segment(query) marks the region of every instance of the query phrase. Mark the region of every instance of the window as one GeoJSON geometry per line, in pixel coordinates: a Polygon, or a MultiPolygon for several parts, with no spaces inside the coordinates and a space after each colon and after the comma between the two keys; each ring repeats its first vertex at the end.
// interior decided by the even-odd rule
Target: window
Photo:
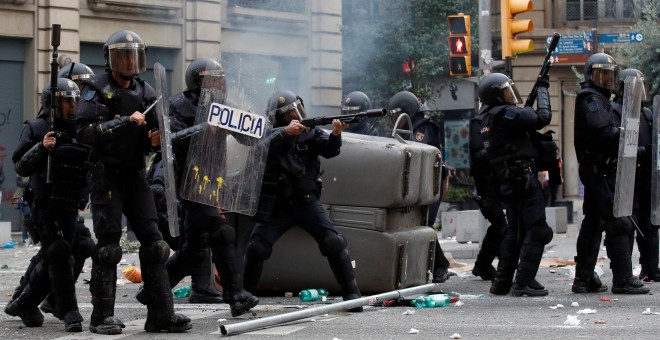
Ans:
{"type": "Polygon", "coordinates": [[[629,21],[638,18],[640,10],[639,5],[640,0],[566,0],[566,17],[567,21],[605,20],[618,21],[629,21]]]}
{"type": "Polygon", "coordinates": [[[306,13],[306,0],[228,0],[228,7],[240,7],[256,9],[269,10],[282,12],[297,13],[306,13]]]}

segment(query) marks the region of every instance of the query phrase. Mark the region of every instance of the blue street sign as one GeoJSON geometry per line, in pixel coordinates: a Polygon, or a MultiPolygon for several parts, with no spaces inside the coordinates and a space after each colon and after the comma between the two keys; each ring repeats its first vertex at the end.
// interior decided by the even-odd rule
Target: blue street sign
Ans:
{"type": "MultiPolygon", "coordinates": [[[[583,34],[562,35],[556,48],[553,54],[575,54],[590,53],[589,48],[589,43],[593,41],[593,37],[591,33],[583,32],[583,34]]],[[[599,34],[599,43],[634,43],[641,42],[644,38],[643,34],[638,32],[630,32],[628,33],[605,33],[599,34]]],[[[546,42],[549,45],[553,37],[547,37],[546,42]]]]}
{"type": "Polygon", "coordinates": [[[643,34],[636,32],[632,32],[630,33],[616,33],[600,34],[600,43],[630,43],[641,42],[643,39],[643,34]]]}
{"type": "MultiPolygon", "coordinates": [[[[553,54],[575,54],[588,53],[586,42],[583,35],[578,34],[574,35],[562,35],[553,54]]],[[[546,41],[549,45],[553,37],[548,37],[546,41]]]]}

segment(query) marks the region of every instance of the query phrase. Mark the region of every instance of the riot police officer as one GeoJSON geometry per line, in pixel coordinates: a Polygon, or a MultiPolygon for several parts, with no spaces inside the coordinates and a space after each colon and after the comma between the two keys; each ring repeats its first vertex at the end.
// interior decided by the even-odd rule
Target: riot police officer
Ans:
{"type": "Polygon", "coordinates": [[[102,334],[120,334],[125,325],[114,314],[117,268],[123,252],[119,244],[122,233],[121,219],[124,214],[131,225],[140,243],[139,255],[145,289],[149,296],[148,313],[144,328],[148,332],[180,332],[191,328],[190,319],[174,312],[172,295],[165,265],[170,249],[158,229],[154,199],[145,178],[145,154],[149,151],[150,143],[148,133],[154,124],[153,113],[143,114],[146,108],[156,100],[156,94],[151,86],[137,76],[146,70],[145,57],[146,45],[134,31],[122,30],[112,34],[103,46],[107,72],[84,81],[84,87],[77,113],[77,133],[80,141],[93,147],[99,160],[91,172],[90,181],[90,199],[97,245],[92,256],[93,262],[90,287],[93,307],[90,323],[90,331],[102,334]]]}
{"type": "Polygon", "coordinates": [[[482,106],[479,115],[483,115],[485,123],[482,135],[489,160],[500,186],[500,193],[505,205],[508,225],[500,247],[498,267],[490,292],[497,295],[504,295],[510,291],[512,296],[545,296],[549,292],[535,279],[545,246],[553,237],[552,229],[548,226],[545,216],[545,201],[541,184],[538,179],[538,169],[535,160],[539,159],[539,154],[533,145],[529,134],[549,124],[552,116],[548,92],[549,83],[545,80],[541,82],[538,92],[537,111],[530,107],[519,107],[515,104],[522,103],[515,84],[505,74],[493,73],[484,76],[479,82],[478,91],[482,106]]]}
{"type": "MultiPolygon", "coordinates": [[[[415,141],[433,146],[441,150],[442,146],[439,138],[440,126],[425,115],[417,98],[414,94],[408,91],[400,91],[388,100],[388,110],[401,110],[398,112],[407,114],[411,117],[412,125],[412,131],[415,141]]],[[[438,239],[436,242],[434,267],[432,283],[439,283],[445,282],[449,276],[449,261],[445,256],[438,239]]],[[[439,202],[429,205],[427,219],[431,225],[435,219],[439,206],[439,202]]],[[[445,181],[446,167],[443,163],[443,178],[441,182],[445,181]]]]}
{"type": "MultiPolygon", "coordinates": [[[[291,227],[297,225],[314,237],[322,253],[327,259],[334,275],[341,288],[342,295],[344,300],[358,299],[361,295],[355,277],[345,238],[336,231],[319,199],[321,193],[320,182],[320,156],[331,158],[339,155],[341,144],[341,133],[348,125],[338,120],[332,122],[333,130],[329,135],[320,128],[309,129],[299,122],[306,117],[302,100],[291,91],[283,90],[273,94],[268,102],[269,114],[273,127],[264,177],[264,184],[259,204],[258,213],[262,222],[256,224],[246,248],[244,279],[246,289],[251,292],[255,292],[260,278],[264,262],[270,257],[273,245],[291,227]],[[265,194],[272,195],[270,200],[265,199],[265,194]]],[[[363,311],[361,306],[352,311],[363,311]]]]}
{"type": "MultiPolygon", "coordinates": [[[[652,147],[653,125],[653,115],[650,109],[643,107],[640,113],[640,119],[635,186],[633,213],[641,232],[637,231],[636,238],[640,255],[639,262],[641,266],[640,279],[644,281],[660,281],[660,270],[658,266],[658,239],[658,226],[651,223],[651,219],[652,171],[652,147]]],[[[642,95],[642,102],[650,99],[647,82],[643,73],[632,67],[619,72],[619,87],[612,108],[620,118],[622,110],[625,79],[629,76],[638,77],[643,84],[644,93],[642,95]]]]}
{"type": "Polygon", "coordinates": [[[70,79],[75,82],[78,87],[82,90],[83,81],[92,77],[95,75],[93,71],[90,67],[85,64],[81,63],[70,63],[61,68],[58,73],[58,77],[70,79]]]}
{"type": "Polygon", "coordinates": [[[86,192],[85,183],[86,171],[83,164],[90,158],[91,149],[75,142],[75,128],[73,122],[73,117],[79,95],[79,89],[73,81],[58,77],[56,90],[51,92],[50,83],[42,92],[42,110],[37,118],[26,123],[20,138],[20,142],[12,157],[18,175],[30,177],[30,186],[32,190],[31,209],[38,236],[42,246],[38,253],[33,257],[13,300],[5,308],[6,314],[20,317],[27,327],[40,327],[44,319],[37,306],[52,290],[56,305],[55,315],[64,321],[66,332],[81,332],[83,319],[79,312],[75,292],[75,284],[71,246],[74,241],[78,205],[86,192]],[[52,96],[55,96],[55,113],[52,129],[49,116],[52,96]]]}
{"type": "MultiPolygon", "coordinates": [[[[189,200],[183,200],[184,217],[183,232],[183,242],[180,249],[166,261],[171,286],[177,285],[185,276],[192,275],[192,289],[190,301],[204,302],[208,301],[216,303],[224,301],[230,305],[231,313],[234,317],[245,313],[258,304],[258,298],[243,289],[242,272],[237,263],[237,254],[235,244],[235,228],[227,223],[216,207],[206,205],[189,200]],[[215,290],[210,287],[210,254],[212,255],[223,286],[223,295],[221,299],[215,290]]],[[[176,133],[194,126],[202,84],[212,84],[221,96],[213,100],[225,104],[226,90],[225,74],[219,62],[209,58],[200,58],[193,61],[186,70],[186,90],[170,97],[170,121],[176,162],[180,165],[176,168],[178,177],[182,179],[190,143],[190,138],[179,139],[176,133]]]]}
{"type": "Polygon", "coordinates": [[[483,240],[472,271],[473,275],[479,276],[484,280],[491,280],[495,278],[496,269],[491,265],[498,253],[507,225],[502,198],[499,189],[499,184],[491,167],[484,143],[484,132],[488,129],[486,115],[481,113],[470,120],[470,133],[469,137],[471,166],[470,175],[474,178],[476,193],[474,197],[482,214],[491,224],[488,228],[483,240]]]}
{"type": "Polygon", "coordinates": [[[613,275],[613,283],[612,292],[616,294],[645,294],[649,292],[648,288],[643,286],[643,282],[632,276],[632,266],[631,262],[633,226],[628,218],[617,218],[613,216],[614,179],[616,175],[616,162],[618,151],[620,118],[614,113],[610,100],[612,93],[616,92],[619,81],[618,76],[618,66],[612,57],[603,53],[597,53],[590,56],[585,63],[585,81],[580,83],[581,89],[576,98],[575,109],[574,144],[579,165],[579,175],[585,189],[583,208],[584,217],[577,240],[576,274],[572,289],[574,293],[601,292],[607,290],[594,271],[604,226],[606,237],[605,243],[613,275]]]}
{"type": "MultiPolygon", "coordinates": [[[[346,95],[342,102],[342,114],[353,114],[366,111],[371,109],[372,105],[370,100],[366,94],[360,91],[353,91],[346,95]]],[[[377,136],[378,132],[377,121],[370,121],[366,117],[355,123],[350,124],[344,131],[359,134],[377,136]]]]}

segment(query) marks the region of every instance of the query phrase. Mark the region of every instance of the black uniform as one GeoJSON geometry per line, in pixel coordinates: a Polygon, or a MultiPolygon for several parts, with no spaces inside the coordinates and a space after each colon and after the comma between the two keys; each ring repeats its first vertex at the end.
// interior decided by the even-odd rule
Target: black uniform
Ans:
{"type": "MultiPolygon", "coordinates": [[[[442,151],[442,145],[440,139],[440,126],[435,122],[429,118],[424,116],[424,113],[420,111],[412,116],[413,132],[413,137],[415,141],[436,147],[442,151]]],[[[448,274],[449,262],[440,245],[439,240],[436,241],[433,281],[435,283],[441,283],[447,280],[449,273],[448,274]]],[[[439,202],[431,204],[428,208],[428,224],[432,225],[437,214],[439,206],[439,202]]],[[[444,183],[445,176],[442,180],[444,183]]]]}
{"type": "MultiPolygon", "coordinates": [[[[174,286],[189,274],[193,277],[192,287],[191,300],[197,294],[209,295],[210,259],[211,254],[222,282],[223,290],[223,300],[230,304],[232,316],[237,316],[245,313],[258,304],[258,299],[244,290],[241,278],[241,268],[238,268],[235,244],[235,231],[233,226],[227,223],[216,207],[211,206],[183,199],[184,220],[183,225],[183,237],[184,241],[181,245],[181,249],[168,259],[166,265],[170,279],[170,284],[174,286]]],[[[170,114],[171,132],[176,133],[194,125],[199,97],[196,93],[185,91],[170,98],[170,114]]],[[[182,178],[186,162],[190,141],[190,137],[179,140],[173,140],[178,178],[182,178]]]]}
{"type": "MultiPolygon", "coordinates": [[[[652,173],[652,147],[653,125],[653,115],[651,110],[643,107],[640,113],[640,119],[636,173],[635,178],[635,189],[633,210],[633,214],[642,233],[637,232],[636,237],[638,248],[640,255],[639,262],[642,268],[639,277],[650,281],[660,281],[660,271],[658,268],[659,251],[658,246],[659,239],[658,234],[658,226],[651,223],[651,217],[652,173]]],[[[612,106],[615,113],[621,116],[621,112],[623,99],[622,96],[618,96],[612,106]]]]}
{"type": "Polygon", "coordinates": [[[275,190],[262,189],[261,206],[264,192],[272,192],[277,195],[269,221],[257,223],[252,233],[246,252],[244,279],[246,289],[254,293],[257,287],[264,263],[270,256],[274,243],[290,228],[297,225],[306,231],[316,240],[323,255],[327,258],[333,273],[341,288],[344,300],[355,299],[361,296],[356,282],[346,241],[343,236],[337,233],[319,199],[321,191],[319,186],[320,166],[319,155],[329,159],[340,154],[341,135],[328,134],[319,128],[314,128],[295,137],[286,135],[283,127],[273,129],[264,177],[264,182],[273,177],[276,186],[275,190]]]}
{"type": "Polygon", "coordinates": [[[471,174],[475,181],[476,192],[477,194],[474,198],[477,203],[482,214],[491,224],[485,235],[472,272],[476,276],[480,276],[485,280],[493,280],[496,271],[492,264],[499,251],[502,240],[504,236],[507,224],[502,200],[499,189],[499,185],[492,170],[485,148],[482,132],[489,127],[485,124],[484,115],[478,115],[470,121],[470,138],[471,174]]]}
{"type": "Polygon", "coordinates": [[[189,319],[173,312],[173,299],[165,266],[170,250],[158,229],[156,211],[153,195],[145,179],[145,156],[150,148],[148,133],[154,122],[150,112],[146,117],[146,125],[138,126],[128,120],[135,111],[143,112],[156,98],[153,87],[136,77],[131,78],[129,88],[121,88],[110,73],[104,73],[87,80],[77,112],[78,140],[93,147],[99,160],[90,175],[90,194],[95,233],[98,243],[93,255],[92,279],[90,287],[94,307],[89,328],[94,332],[113,334],[121,331],[123,323],[113,315],[116,289],[117,265],[123,255],[119,243],[122,233],[122,213],[126,216],[141,244],[139,254],[145,288],[149,296],[148,313],[144,330],[151,331],[182,331],[177,325],[188,325],[189,319]]]}
{"type": "MultiPolygon", "coordinates": [[[[547,125],[550,121],[550,117],[540,115],[530,107],[521,108],[514,105],[507,104],[482,107],[480,114],[490,116],[490,128],[487,138],[490,144],[485,148],[500,185],[500,192],[506,208],[506,215],[508,226],[500,248],[498,268],[490,293],[504,294],[508,291],[515,271],[516,275],[511,288],[512,295],[547,295],[547,290],[535,280],[545,245],[551,241],[553,234],[545,219],[545,202],[541,184],[538,179],[538,170],[535,161],[539,156],[530,139],[530,133],[547,125]]],[[[546,95],[548,90],[544,88],[546,95]]]]}
{"type": "Polygon", "coordinates": [[[43,316],[36,307],[51,291],[57,309],[51,312],[65,322],[65,331],[82,331],[80,323],[83,319],[78,310],[75,292],[75,279],[73,266],[72,245],[76,236],[77,210],[79,202],[84,198],[86,170],[82,167],[91,154],[89,148],[75,143],[75,130],[72,123],[63,119],[56,118],[53,130],[59,132],[56,146],[51,153],[52,161],[52,184],[46,184],[48,151],[43,144],[43,139],[50,129],[47,112],[43,109],[37,118],[26,123],[20,138],[20,142],[12,157],[18,175],[29,177],[33,196],[31,200],[32,217],[42,246],[38,253],[33,257],[12,301],[5,310],[6,314],[20,316],[28,327],[40,326],[43,322],[43,316]]]}
{"type": "Polygon", "coordinates": [[[614,278],[612,292],[623,293],[644,290],[643,284],[638,280],[633,279],[631,259],[633,236],[633,226],[629,218],[614,218],[613,213],[613,203],[616,173],[616,161],[618,152],[620,116],[615,113],[609,100],[610,92],[595,86],[589,81],[581,82],[581,89],[576,99],[574,132],[576,153],[579,164],[579,175],[585,189],[583,208],[584,217],[577,240],[576,276],[572,291],[580,293],[606,290],[594,272],[603,230],[606,234],[605,244],[614,278]]]}

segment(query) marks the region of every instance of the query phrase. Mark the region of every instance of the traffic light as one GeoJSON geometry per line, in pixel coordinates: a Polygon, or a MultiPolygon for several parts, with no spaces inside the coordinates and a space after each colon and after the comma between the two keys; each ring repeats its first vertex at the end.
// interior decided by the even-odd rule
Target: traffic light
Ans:
{"type": "Polygon", "coordinates": [[[449,15],[448,18],[449,35],[448,39],[449,51],[449,56],[450,76],[470,76],[471,74],[470,21],[470,16],[460,13],[456,15],[449,15]]]}
{"type": "Polygon", "coordinates": [[[502,50],[502,58],[514,56],[519,53],[523,53],[531,51],[535,48],[532,39],[516,39],[517,34],[525,32],[529,32],[533,30],[533,22],[529,19],[515,19],[516,15],[521,13],[528,12],[533,10],[533,5],[531,0],[501,0],[501,28],[502,50]]]}

